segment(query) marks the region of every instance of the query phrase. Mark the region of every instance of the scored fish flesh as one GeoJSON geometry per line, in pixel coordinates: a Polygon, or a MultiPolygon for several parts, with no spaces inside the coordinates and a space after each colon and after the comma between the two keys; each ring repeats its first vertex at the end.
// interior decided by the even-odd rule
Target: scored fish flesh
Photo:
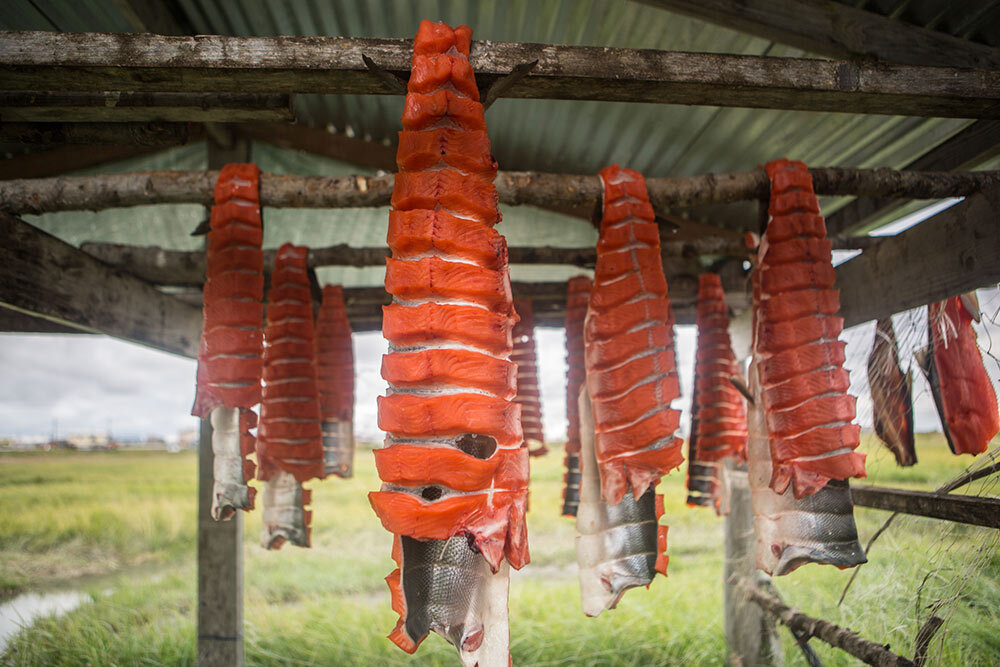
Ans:
{"type": "Polygon", "coordinates": [[[531,300],[520,300],[515,302],[515,310],[520,319],[513,327],[513,348],[511,359],[517,366],[517,393],[514,400],[521,406],[521,420],[523,435],[530,456],[541,456],[548,452],[544,440],[540,394],[538,379],[536,351],[534,336],[534,320],[531,300]]]}
{"type": "Polygon", "coordinates": [[[928,306],[929,345],[918,357],[918,363],[928,379],[946,437],[953,454],[976,454],[986,451],[990,441],[1000,430],[1000,419],[996,395],[985,369],[972,324],[978,313],[971,312],[966,300],[959,296],[928,306]]]}
{"type": "Polygon", "coordinates": [[[642,174],[613,165],[600,171],[603,188],[603,211],[594,280],[585,327],[587,381],[595,423],[595,453],[600,473],[603,500],[612,505],[619,503],[630,487],[635,500],[641,498],[649,487],[683,462],[682,439],[678,434],[680,412],[670,406],[680,393],[674,354],[673,328],[655,218],[642,174]]]}
{"type": "Polygon", "coordinates": [[[255,463],[246,458],[255,448],[254,437],[249,431],[256,426],[256,414],[250,409],[261,402],[263,293],[262,229],[259,201],[259,168],[254,164],[226,164],[220,172],[214,192],[215,204],[211,210],[203,303],[204,321],[198,357],[197,388],[192,414],[202,418],[209,417],[213,428],[212,446],[214,478],[211,513],[215,520],[229,519],[237,509],[253,509],[256,490],[246,484],[255,475],[255,463]]]}
{"type": "Polygon", "coordinates": [[[772,462],[760,391],[756,378],[756,369],[751,365],[750,386],[756,402],[748,406],[748,449],[749,481],[756,539],[756,567],[773,576],[788,574],[806,563],[830,564],[842,569],[866,562],[865,554],[858,540],[849,486],[846,481],[832,481],[813,494],[798,499],[789,491],[779,495],[771,489],[772,462]]]}
{"type": "Polygon", "coordinates": [[[580,495],[581,470],[580,465],[580,434],[579,403],[577,399],[584,384],[586,375],[585,360],[584,325],[592,282],[589,277],[581,275],[571,278],[567,284],[567,299],[564,323],[566,342],[567,385],[566,392],[567,440],[565,447],[565,466],[562,516],[576,516],[580,495]]]}
{"type": "Polygon", "coordinates": [[[855,451],[860,442],[860,427],[854,423],[856,399],[846,393],[847,375],[843,368],[845,343],[837,340],[844,319],[834,316],[839,309],[839,294],[833,288],[835,276],[831,261],[831,248],[806,164],[781,159],[764,166],[771,183],[768,223],[759,246],[753,278],[753,333],[755,366],[770,443],[772,463],[771,488],[779,495],[790,489],[798,499],[821,490],[830,481],[865,476],[864,455],[855,451]]]}
{"type": "Polygon", "coordinates": [[[512,359],[512,328],[517,318],[511,298],[505,239],[492,228],[501,219],[494,182],[498,165],[492,157],[474,74],[468,62],[472,30],[423,20],[417,33],[403,117],[387,241],[393,256],[388,259],[385,286],[394,301],[383,309],[383,334],[390,344],[381,369],[390,390],[378,403],[378,426],[389,435],[374,455],[382,487],[368,498],[384,527],[395,535],[393,556],[399,567],[386,578],[399,619],[389,638],[403,650],[413,653],[431,630],[455,644],[464,665],[508,665],[509,659],[507,613],[508,563],[518,569],[529,561],[524,514],[527,502],[528,454],[523,438],[521,406],[515,402],[518,369],[512,359]]]}
{"type": "Polygon", "coordinates": [[[307,248],[286,243],[278,249],[268,297],[269,301],[266,319],[262,402],[257,453],[263,500],[262,545],[270,549],[280,548],[286,541],[301,547],[310,547],[311,527],[311,494],[300,487],[305,480],[324,477],[321,418],[317,380],[315,332],[310,285],[307,269],[307,248]]]}
{"type": "Polygon", "coordinates": [[[698,335],[695,370],[695,408],[692,415],[692,446],[694,450],[689,466],[689,488],[696,493],[689,493],[689,504],[712,505],[719,509],[718,487],[719,463],[727,457],[737,462],[744,461],[747,435],[744,399],[733,384],[733,378],[741,377],[729,336],[729,315],[720,276],[712,272],[699,275],[699,289],[697,305],[697,319],[698,335]]]}
{"type": "Polygon", "coordinates": [[[355,445],[353,431],[354,385],[354,362],[351,329],[344,304],[342,287],[338,285],[327,285],[323,288],[321,305],[316,321],[317,384],[322,418],[322,442],[324,454],[324,470],[326,475],[337,475],[343,478],[352,477],[355,445]]]}
{"type": "Polygon", "coordinates": [[[891,318],[884,318],[877,321],[872,349],[867,362],[867,369],[873,408],[873,419],[875,433],[891,452],[900,466],[912,466],[917,462],[914,439],[912,392],[912,370],[904,375],[900,366],[898,347],[891,318]]]}
{"type": "Polygon", "coordinates": [[[605,610],[615,608],[626,591],[632,588],[649,585],[657,572],[665,574],[668,561],[666,554],[667,526],[659,526],[658,522],[663,513],[663,499],[651,485],[638,499],[626,493],[618,504],[610,505],[603,500],[594,443],[594,423],[589,394],[584,387],[579,397],[581,449],[580,453],[582,472],[578,513],[576,546],[582,604],[585,614],[593,617],[605,610]]]}

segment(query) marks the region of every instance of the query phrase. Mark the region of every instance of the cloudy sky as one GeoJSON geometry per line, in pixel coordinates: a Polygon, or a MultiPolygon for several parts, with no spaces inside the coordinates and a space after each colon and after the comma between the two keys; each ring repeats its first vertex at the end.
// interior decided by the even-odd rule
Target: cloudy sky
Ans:
{"type": "MultiPolygon", "coordinates": [[[[112,432],[117,437],[163,436],[174,439],[179,431],[195,427],[196,422],[189,414],[194,392],[195,362],[102,336],[80,335],[28,335],[0,334],[0,363],[4,380],[0,385],[0,436],[48,437],[57,426],[59,435],[112,432]]],[[[562,440],[565,433],[565,355],[562,329],[537,329],[545,431],[548,439],[562,440]]],[[[382,437],[375,424],[375,398],[386,389],[378,373],[385,343],[379,332],[354,335],[357,380],[356,431],[367,439],[378,440],[382,437]]],[[[867,391],[865,364],[873,333],[873,323],[845,331],[854,394],[861,396],[858,411],[861,424],[871,424],[871,406],[865,398],[867,391]]],[[[895,325],[904,360],[923,343],[925,322],[923,309],[895,316],[895,325]]],[[[677,327],[677,349],[684,395],[678,407],[689,407],[695,336],[694,327],[677,327]]],[[[916,371],[914,385],[916,430],[938,430],[939,423],[923,378],[916,371]]],[[[986,323],[979,328],[980,346],[989,352],[993,338],[1000,342],[1000,329],[987,320],[996,320],[1000,302],[1000,292],[993,290],[980,292],[986,323]]],[[[1000,378],[1000,363],[988,354],[985,365],[994,378],[1000,378]]]]}

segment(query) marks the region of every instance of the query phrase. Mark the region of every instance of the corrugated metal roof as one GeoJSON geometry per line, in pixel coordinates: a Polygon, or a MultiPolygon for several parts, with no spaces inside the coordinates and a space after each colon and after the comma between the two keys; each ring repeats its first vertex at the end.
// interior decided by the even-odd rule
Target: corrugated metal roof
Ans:
{"type": "MultiPolygon", "coordinates": [[[[788,156],[819,166],[902,167],[961,129],[968,121],[884,116],[578,101],[503,99],[487,113],[487,123],[500,168],[591,174],[614,160],[654,177],[744,170],[774,158],[788,156]]],[[[423,17],[471,25],[478,39],[789,56],[806,55],[797,50],[635,2],[604,0],[526,0],[467,2],[460,0],[327,0],[312,2],[273,2],[265,0],[178,0],[176,7],[196,32],[235,35],[345,35],[361,37],[411,37],[423,17]]],[[[185,235],[202,214],[196,207],[154,207],[92,214],[56,214],[33,220],[70,241],[105,240],[188,249],[199,243],[185,235]]],[[[289,240],[316,246],[345,242],[358,246],[383,243],[386,223],[385,210],[277,211],[268,211],[267,245],[289,240]]],[[[373,141],[393,142],[399,126],[403,98],[390,96],[302,95],[297,100],[298,121],[321,127],[330,126],[373,141]]],[[[997,0],[969,0],[960,4],[943,0],[867,0],[863,8],[905,21],[993,44],[1000,32],[997,0]]],[[[0,28],[78,31],[127,31],[131,28],[114,3],[90,1],[8,0],[0,12],[0,28]]],[[[593,242],[594,232],[584,222],[533,209],[507,207],[501,228],[511,244],[572,245],[593,242]]],[[[347,174],[365,171],[356,167],[256,144],[253,156],[265,170],[301,173],[347,174]]],[[[205,160],[203,147],[188,147],[114,166],[120,171],[172,164],[176,168],[202,168],[205,160]]],[[[742,228],[755,224],[754,205],[705,207],[695,214],[711,222],[742,228]]],[[[356,284],[379,284],[382,269],[326,269],[322,278],[356,284]]],[[[537,267],[523,273],[554,279],[556,268],[537,267]]],[[[823,208],[829,213],[844,200],[827,200],[823,208]]]]}

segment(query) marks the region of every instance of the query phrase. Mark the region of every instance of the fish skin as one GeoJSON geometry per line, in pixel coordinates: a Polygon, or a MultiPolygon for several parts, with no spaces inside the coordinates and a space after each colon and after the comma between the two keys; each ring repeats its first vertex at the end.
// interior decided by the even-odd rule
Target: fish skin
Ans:
{"type": "Polygon", "coordinates": [[[261,481],[262,513],[261,545],[268,550],[279,550],[285,542],[302,547],[309,547],[311,534],[311,511],[304,508],[311,503],[311,492],[303,488],[292,473],[279,469],[266,481],[261,481]]]}
{"type": "Polygon", "coordinates": [[[576,547],[582,605],[586,616],[596,617],[606,609],[613,609],[629,589],[650,584],[660,563],[664,572],[666,563],[659,545],[660,528],[655,489],[649,488],[637,499],[630,493],[625,493],[618,504],[610,505],[602,499],[601,482],[594,445],[594,426],[589,393],[582,391],[579,398],[581,425],[581,463],[580,500],[577,512],[577,532],[576,547]]]}
{"type": "Polygon", "coordinates": [[[509,568],[506,563],[496,574],[492,573],[480,555],[470,547],[466,537],[454,537],[447,540],[419,540],[402,536],[400,542],[399,593],[393,593],[402,598],[401,620],[390,637],[412,654],[431,630],[438,633],[457,648],[462,666],[504,664],[509,652],[509,633],[506,629],[509,568]]]}
{"type": "Polygon", "coordinates": [[[757,404],[748,404],[748,448],[749,480],[756,538],[756,567],[774,576],[786,575],[806,563],[830,564],[842,569],[866,562],[865,554],[858,540],[853,514],[853,504],[847,482],[831,481],[815,493],[798,499],[788,490],[780,496],[769,487],[772,476],[771,453],[756,376],[756,369],[752,366],[750,372],[750,385],[757,404]]]}
{"type": "Polygon", "coordinates": [[[900,364],[897,342],[891,318],[884,318],[877,321],[872,349],[867,361],[867,370],[873,406],[874,432],[894,456],[898,465],[904,467],[913,466],[917,461],[913,423],[912,384],[912,371],[903,374],[900,364]]]}

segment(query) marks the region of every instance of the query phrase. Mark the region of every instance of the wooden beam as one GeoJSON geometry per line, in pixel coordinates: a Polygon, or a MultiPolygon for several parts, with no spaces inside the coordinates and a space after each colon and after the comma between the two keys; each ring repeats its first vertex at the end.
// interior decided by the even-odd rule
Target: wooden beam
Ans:
{"type": "Polygon", "coordinates": [[[154,146],[161,147],[182,144],[200,134],[198,130],[193,130],[187,123],[162,123],[156,122],[142,123],[138,122],[54,123],[2,122],[0,126],[0,142],[7,143],[40,144],[100,144],[154,146]]]}
{"type": "MultiPolygon", "coordinates": [[[[974,168],[1000,154],[1000,121],[982,120],[970,125],[946,141],[905,166],[905,170],[926,171],[941,171],[964,170],[974,168]]],[[[858,198],[826,217],[828,234],[850,234],[864,231],[887,219],[895,211],[906,204],[906,200],[883,198],[858,198]]]]}
{"type": "Polygon", "coordinates": [[[0,246],[0,306],[94,333],[102,333],[173,353],[191,357],[197,354],[201,325],[201,311],[183,303],[135,277],[105,264],[74,247],[10,215],[0,212],[0,236],[4,241],[0,246]]]}
{"type": "MultiPolygon", "coordinates": [[[[909,66],[736,55],[474,41],[470,60],[482,89],[510,73],[517,65],[538,60],[538,66],[503,93],[505,97],[616,101],[971,118],[1000,118],[1000,71],[909,66]]],[[[247,37],[209,36],[171,37],[141,34],[0,32],[0,88],[11,90],[129,90],[151,92],[325,93],[330,94],[399,94],[399,90],[368,70],[361,57],[365,54],[391,74],[408,78],[413,40],[330,37],[247,37]]]]}
{"type": "MultiPolygon", "coordinates": [[[[152,171],[114,174],[0,181],[0,209],[15,214],[78,210],[97,210],[163,203],[188,203],[211,205],[218,171],[152,171]]],[[[1000,184],[1000,171],[964,172],[919,172],[810,167],[816,194],[936,198],[966,196],[1000,184]]],[[[261,202],[265,206],[295,208],[344,208],[389,206],[395,175],[327,177],[308,177],[265,173],[260,176],[261,202]]],[[[767,199],[770,185],[763,169],[752,171],[702,175],[683,178],[650,178],[645,181],[655,209],[665,211],[674,206],[767,199]]],[[[594,206],[603,194],[598,176],[521,172],[499,172],[495,181],[500,202],[507,205],[558,206],[594,206]]]]}
{"type": "Polygon", "coordinates": [[[34,317],[23,312],[0,307],[0,332],[17,333],[47,333],[70,334],[86,334],[84,331],[42,318],[34,317]]]}
{"type": "Polygon", "coordinates": [[[964,201],[895,236],[886,237],[877,245],[837,268],[837,285],[841,293],[841,316],[845,318],[845,326],[852,326],[1000,282],[1000,236],[997,232],[997,212],[1000,208],[1000,186],[969,197],[964,201]]]}
{"type": "Polygon", "coordinates": [[[639,0],[645,4],[652,5],[813,53],[834,58],[873,58],[889,63],[914,65],[993,69],[1000,69],[1000,50],[941,32],[916,26],[829,0],[679,0],[639,0]]]}
{"type": "Polygon", "coordinates": [[[292,96],[288,94],[246,93],[109,92],[49,91],[0,91],[0,122],[220,122],[289,121],[294,120],[292,96]]]}
{"type": "Polygon", "coordinates": [[[97,166],[155,153],[166,149],[169,146],[139,146],[93,145],[82,151],[77,145],[66,145],[24,153],[0,160],[0,180],[46,178],[73,171],[97,166]]]}
{"type": "Polygon", "coordinates": [[[860,506],[992,528],[1000,528],[1000,499],[992,498],[918,491],[902,489],[855,485],[851,489],[852,497],[855,505],[860,506]]]}
{"type": "Polygon", "coordinates": [[[329,132],[325,129],[295,124],[261,123],[245,123],[233,128],[237,133],[253,140],[268,143],[285,149],[298,150],[364,167],[369,167],[390,172],[396,171],[395,148],[380,143],[352,137],[336,132],[329,132]]]}
{"type": "Polygon", "coordinates": [[[737,582],[737,586],[750,599],[775,616],[778,620],[804,637],[815,637],[834,647],[844,651],[867,664],[882,667],[912,667],[913,663],[909,660],[893,653],[886,646],[863,638],[851,631],[824,620],[811,617],[785,604],[753,583],[744,578],[737,582]]]}

